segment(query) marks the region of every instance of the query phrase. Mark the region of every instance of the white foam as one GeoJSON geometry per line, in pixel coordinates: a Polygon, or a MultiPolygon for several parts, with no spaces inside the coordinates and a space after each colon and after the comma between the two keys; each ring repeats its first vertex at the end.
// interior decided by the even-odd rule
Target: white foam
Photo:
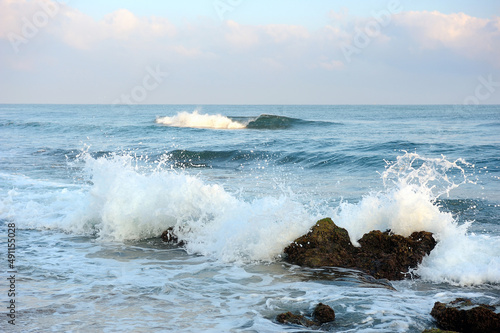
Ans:
{"type": "Polygon", "coordinates": [[[221,186],[206,184],[198,178],[169,170],[144,173],[138,170],[130,156],[103,157],[95,159],[85,154],[85,169],[93,185],[76,190],[61,190],[32,194],[21,198],[19,193],[12,190],[0,206],[2,218],[16,219],[20,228],[54,228],[75,233],[96,234],[100,240],[119,241],[141,239],[158,236],[169,227],[174,227],[180,239],[186,241],[188,252],[211,256],[224,261],[272,260],[281,253],[284,247],[308,230],[317,217],[312,217],[302,205],[289,196],[265,197],[248,202],[237,198],[226,191],[221,186]]]}
{"type": "Polygon", "coordinates": [[[458,233],[453,237],[448,237],[440,241],[436,247],[417,269],[416,273],[426,280],[439,283],[444,282],[456,285],[478,285],[488,283],[500,283],[500,237],[494,237],[486,235],[472,235],[464,233],[458,233]]]}
{"type": "Polygon", "coordinates": [[[246,124],[234,121],[227,117],[219,114],[214,115],[206,114],[200,114],[197,109],[191,113],[187,112],[180,112],[176,115],[171,117],[159,117],[156,119],[156,123],[170,126],[179,127],[201,128],[220,129],[242,129],[246,127],[246,124]]]}
{"type": "Polygon", "coordinates": [[[407,236],[416,231],[428,231],[433,233],[438,243],[436,247],[415,272],[424,279],[435,282],[447,282],[460,285],[490,283],[500,283],[500,237],[476,236],[467,233],[468,224],[458,224],[450,213],[443,212],[437,204],[437,199],[463,184],[469,182],[463,166],[468,165],[463,160],[449,161],[444,157],[438,158],[424,158],[415,153],[404,153],[395,163],[389,164],[382,177],[387,186],[384,191],[368,194],[357,203],[342,202],[337,210],[334,218],[337,224],[347,229],[354,245],[359,245],[358,240],[366,233],[372,230],[384,230],[388,229],[397,234],[407,236]],[[453,180],[449,173],[455,175],[453,180]]]}
{"type": "MultiPolygon", "coordinates": [[[[92,184],[62,188],[19,178],[20,187],[9,191],[0,202],[0,218],[14,220],[19,228],[53,228],[74,233],[95,234],[101,241],[119,241],[141,239],[157,236],[168,227],[173,227],[179,238],[185,241],[188,252],[209,256],[219,260],[231,262],[237,261],[274,260],[291,241],[305,233],[321,216],[314,214],[291,193],[275,197],[268,196],[247,201],[234,196],[219,185],[205,183],[199,178],[170,170],[140,171],[131,156],[114,156],[94,159],[84,153],[86,177],[92,184]]],[[[445,159],[427,159],[414,154],[406,154],[390,165],[382,175],[388,186],[382,192],[366,194],[358,203],[342,202],[332,217],[337,224],[347,229],[354,244],[365,233],[375,229],[382,230],[390,229],[394,232],[406,236],[415,231],[427,230],[433,233],[439,244],[415,271],[423,280],[463,285],[491,283],[500,283],[500,236],[472,235],[467,230],[468,224],[458,224],[450,213],[442,212],[435,199],[468,180],[459,161],[450,162],[445,159]],[[451,181],[448,174],[463,175],[451,181]]]]}

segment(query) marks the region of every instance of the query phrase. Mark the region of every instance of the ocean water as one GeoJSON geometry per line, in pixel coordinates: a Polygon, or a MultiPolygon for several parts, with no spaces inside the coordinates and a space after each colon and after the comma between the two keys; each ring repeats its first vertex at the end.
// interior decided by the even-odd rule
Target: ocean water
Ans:
{"type": "Polygon", "coordinates": [[[275,317],[284,311],[309,314],[318,302],[330,305],[336,311],[336,321],[313,330],[329,332],[418,332],[436,326],[430,314],[434,301],[447,302],[461,296],[492,305],[500,305],[500,106],[353,106],[253,105],[246,106],[146,105],[121,106],[103,105],[0,105],[0,204],[2,269],[0,331],[45,332],[303,332],[309,329],[276,323],[275,317]],[[309,269],[288,264],[282,260],[282,249],[325,216],[348,230],[354,245],[366,231],[390,229],[404,236],[422,230],[432,231],[439,244],[413,272],[415,278],[394,282],[380,281],[355,270],[337,268],[309,269]],[[180,247],[162,242],[158,236],[170,226],[186,245],[180,247]],[[15,238],[15,260],[8,262],[8,240],[15,238]],[[9,323],[9,300],[15,300],[15,326],[9,323]],[[9,296],[9,276],[15,274],[15,295],[9,296]],[[15,226],[15,236],[8,231],[15,226]]]}

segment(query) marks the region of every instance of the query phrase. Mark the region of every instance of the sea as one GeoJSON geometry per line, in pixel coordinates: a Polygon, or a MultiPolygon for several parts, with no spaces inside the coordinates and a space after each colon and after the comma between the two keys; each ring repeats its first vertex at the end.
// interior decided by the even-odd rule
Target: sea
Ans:
{"type": "Polygon", "coordinates": [[[419,332],[437,326],[430,313],[434,303],[463,298],[500,307],[500,105],[23,105],[0,106],[0,253],[2,272],[0,287],[1,310],[0,327],[1,332],[419,332]],[[415,231],[431,231],[438,243],[436,247],[404,281],[377,280],[361,271],[337,267],[309,268],[288,264],[282,250],[324,217],[331,217],[336,224],[348,230],[353,245],[369,230],[388,230],[406,236],[415,231]],[[276,315],[288,311],[309,316],[318,302],[331,306],[337,315],[334,322],[311,328],[277,323],[276,315]],[[181,244],[162,242],[160,234],[171,227],[181,244]]]}

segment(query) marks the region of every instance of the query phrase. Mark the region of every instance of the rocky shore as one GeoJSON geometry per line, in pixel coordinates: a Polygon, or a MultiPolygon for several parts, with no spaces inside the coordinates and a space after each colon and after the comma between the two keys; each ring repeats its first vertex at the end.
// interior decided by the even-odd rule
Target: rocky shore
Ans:
{"type": "MultiPolygon", "coordinates": [[[[313,268],[326,267],[335,267],[355,269],[370,275],[377,279],[400,280],[410,277],[416,277],[412,272],[433,249],[437,244],[431,232],[421,231],[412,233],[409,237],[393,234],[388,230],[384,232],[374,230],[367,233],[359,240],[360,247],[353,246],[346,229],[338,227],[329,217],[317,222],[308,233],[298,238],[284,249],[284,260],[292,264],[313,268]]],[[[423,331],[423,333],[463,332],[468,333],[487,333],[500,332],[500,312],[494,307],[482,304],[476,304],[467,299],[457,299],[447,304],[436,302],[430,314],[436,321],[437,328],[423,331]]],[[[319,303],[310,315],[304,315],[287,312],[279,314],[276,318],[277,323],[287,325],[298,325],[315,329],[320,328],[324,325],[334,325],[335,313],[330,306],[319,303]]],[[[161,236],[164,241],[183,246],[174,233],[173,228],[169,228],[161,236]]]]}

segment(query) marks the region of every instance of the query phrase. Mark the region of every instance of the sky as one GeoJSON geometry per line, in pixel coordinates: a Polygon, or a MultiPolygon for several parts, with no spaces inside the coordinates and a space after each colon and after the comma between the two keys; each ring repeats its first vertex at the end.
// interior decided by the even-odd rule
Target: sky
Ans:
{"type": "Polygon", "coordinates": [[[354,1],[318,0],[176,0],[107,0],[0,0],[0,103],[109,104],[430,104],[500,104],[500,1],[496,0],[419,0],[354,1]]]}

